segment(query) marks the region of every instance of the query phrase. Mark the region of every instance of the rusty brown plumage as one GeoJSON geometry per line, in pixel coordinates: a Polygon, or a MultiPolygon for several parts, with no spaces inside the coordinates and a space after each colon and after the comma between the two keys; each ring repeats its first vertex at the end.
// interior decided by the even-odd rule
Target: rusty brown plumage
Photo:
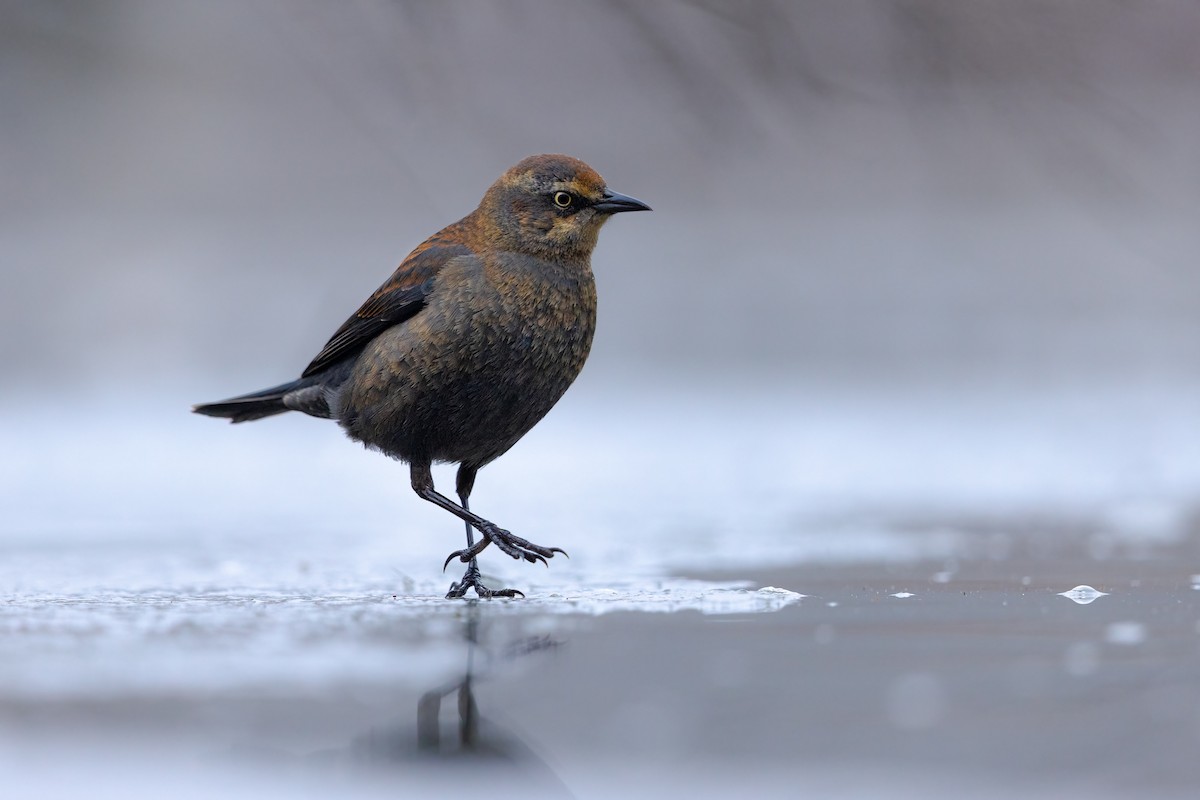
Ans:
{"type": "Polygon", "coordinates": [[[491,590],[482,585],[475,556],[491,542],[513,558],[543,562],[562,550],[540,546],[518,537],[469,511],[468,500],[478,469],[503,454],[549,411],[577,376],[589,352],[595,327],[596,293],[589,260],[600,228],[613,213],[649,209],[640,201],[608,190],[601,176],[580,160],[558,154],[529,157],[505,172],[487,191],[476,210],[419,245],[382,286],[338,329],[296,381],[221,402],[195,406],[196,412],[241,422],[293,410],[337,420],[351,438],[409,464],[412,487],[423,498],[457,515],[466,522],[468,547],[450,555],[470,564],[463,579],[451,586],[449,597],[463,597],[469,588],[481,596],[516,596],[517,590],[491,590]],[[429,468],[436,462],[459,463],[456,504],[435,490],[429,468]],[[483,535],[476,545],[472,529],[483,535]]]}

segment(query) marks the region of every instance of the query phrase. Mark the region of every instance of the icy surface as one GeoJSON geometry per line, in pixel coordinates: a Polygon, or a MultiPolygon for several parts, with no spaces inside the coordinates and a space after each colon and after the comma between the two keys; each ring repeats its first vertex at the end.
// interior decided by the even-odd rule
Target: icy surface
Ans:
{"type": "MultiPolygon", "coordinates": [[[[465,602],[444,600],[437,594],[390,595],[381,586],[377,592],[312,594],[274,589],[113,591],[76,593],[30,593],[10,598],[0,609],[0,680],[6,694],[65,696],[95,693],[209,691],[236,686],[271,688],[322,685],[329,680],[378,682],[396,679],[395,651],[405,647],[404,680],[430,683],[461,659],[460,647],[450,635],[468,612],[465,602]]],[[[543,621],[564,614],[594,615],[620,611],[669,612],[692,610],[707,614],[740,614],[777,610],[800,600],[804,595],[776,588],[752,590],[739,585],[668,579],[644,585],[547,591],[524,601],[497,600],[486,603],[489,618],[510,614],[543,621]]],[[[540,621],[540,631],[559,627],[555,623],[540,621]]]]}
{"type": "MultiPolygon", "coordinates": [[[[479,795],[541,797],[669,796],[686,774],[697,796],[740,796],[766,773],[775,784],[815,795],[876,796],[969,796],[995,774],[1036,774],[1049,796],[1078,796],[1077,764],[1125,773],[1130,748],[1141,748],[1139,776],[1164,774],[1194,790],[1195,635],[1194,588],[1192,503],[1200,491],[1200,438],[1184,395],[1041,396],[812,394],[782,389],[777,397],[628,394],[626,403],[572,396],[509,455],[482,471],[471,506],[531,540],[567,549],[543,568],[483,553],[486,582],[522,589],[527,599],[465,602],[442,599],[462,565],[441,572],[442,559],[464,542],[460,523],[412,496],[404,467],[346,442],[334,426],[299,417],[234,427],[186,414],[191,392],[137,409],[99,404],[86,411],[28,407],[0,416],[0,504],[0,770],[19,794],[41,797],[350,797],[479,795]],[[439,697],[442,744],[453,743],[466,684],[478,685],[481,751],[422,753],[415,743],[422,710],[439,697]],[[900,749],[918,766],[911,782],[877,769],[900,749]],[[960,791],[921,782],[922,774],[946,778],[946,764],[965,765],[960,791]]],[[[995,796],[1039,796],[1008,783],[995,796]]],[[[453,472],[442,468],[438,486],[453,487],[453,472]]]]}
{"type": "MultiPolygon", "coordinates": [[[[258,536],[132,538],[52,544],[27,541],[6,545],[0,609],[0,680],[5,694],[63,696],[96,692],[213,690],[231,686],[267,687],[317,685],[330,681],[396,680],[395,648],[412,650],[403,667],[405,681],[431,681],[458,657],[457,628],[473,602],[444,600],[450,575],[414,578],[396,571],[412,557],[392,541],[389,550],[371,534],[344,535],[335,540],[300,533],[284,538],[264,533],[258,536]]],[[[757,589],[744,582],[700,581],[646,573],[624,576],[572,568],[575,562],[555,558],[554,569],[504,563],[504,578],[487,576],[493,586],[509,581],[526,591],[527,599],[480,601],[491,618],[516,617],[519,624],[556,628],[555,618],[626,611],[739,614],[774,611],[801,600],[801,593],[775,587],[757,589]]]]}
{"type": "MultiPolygon", "coordinates": [[[[683,580],[679,573],[717,570],[737,578],[739,571],[800,563],[933,562],[932,582],[952,582],[964,554],[1002,560],[1015,545],[1004,531],[985,537],[948,523],[897,525],[906,512],[948,519],[965,507],[978,517],[1021,509],[1090,519],[1093,558],[1170,543],[1185,535],[1192,499],[1200,490],[1200,429],[1182,391],[1043,392],[1035,396],[926,388],[882,396],[781,386],[776,393],[705,395],[649,391],[632,384],[603,397],[578,391],[504,458],[482,471],[471,506],[533,541],[567,549],[546,568],[513,562],[487,550],[481,562],[491,585],[521,588],[525,602],[492,602],[494,613],[553,617],[635,611],[737,614],[775,611],[800,600],[807,587],[760,588],[743,582],[683,580]]],[[[12,409],[0,423],[5,458],[0,464],[0,585],[1,675],[12,689],[35,691],[140,682],[271,680],[278,663],[261,654],[286,655],[290,681],[334,667],[362,676],[387,668],[372,648],[402,617],[442,625],[462,609],[441,599],[462,566],[439,571],[444,556],[463,542],[459,522],[412,496],[405,467],[347,442],[334,425],[296,416],[233,427],[187,413],[192,390],[150,400],[134,414],[125,403],[92,403],[86,412],[31,405],[12,409]],[[89,647],[90,680],[71,648],[89,647]],[[349,645],[341,635],[349,620],[356,638],[349,645]]],[[[414,674],[437,671],[438,647],[428,647],[406,668],[414,674]]],[[[1057,534],[1046,530],[1030,540],[1051,547],[1057,534]]],[[[440,467],[438,484],[449,491],[454,473],[440,467]]],[[[1063,595],[1086,603],[1082,586],[1063,595]]]]}
{"type": "MultiPolygon", "coordinates": [[[[1098,560],[1170,545],[1186,535],[1192,499],[1200,489],[1200,431],[1178,395],[1044,395],[1035,398],[969,393],[944,397],[925,391],[879,399],[853,392],[837,395],[783,388],[775,395],[688,396],[634,391],[605,397],[573,396],[504,458],[482,471],[471,507],[533,541],[567,549],[546,567],[514,562],[488,550],[481,560],[488,584],[524,590],[526,600],[481,602],[489,616],[525,635],[557,635],[604,614],[687,613],[712,618],[769,615],[792,606],[841,611],[840,600],[779,579],[773,586],[738,580],[751,571],[801,564],[919,564],[930,588],[952,585],[969,559],[1004,561],[1019,545],[1006,527],[982,534],[954,521],[959,510],[1019,520],[1021,511],[1089,520],[1089,556],[1098,560]],[[704,572],[720,573],[722,580],[686,579],[704,572]]],[[[461,627],[471,605],[441,599],[462,565],[441,572],[442,560],[464,540],[460,523],[413,496],[404,467],[347,442],[335,426],[299,416],[234,427],[186,413],[190,392],[149,402],[135,414],[123,405],[94,404],[86,413],[29,405],[2,417],[0,545],[0,698],[75,698],[241,691],[287,694],[336,685],[431,684],[455,668],[462,656],[461,627]]],[[[890,694],[903,725],[933,724],[904,710],[929,687],[915,678],[890,694]]],[[[880,594],[907,608],[928,593],[909,581],[880,594]]],[[[1108,643],[1131,644],[1146,633],[1117,626],[1106,633],[1108,643]]],[[[1029,536],[1030,547],[1053,547],[1061,532],[1046,528],[1029,536]]],[[[816,626],[813,641],[838,641],[835,625],[816,626]]],[[[1071,669],[1087,672],[1087,654],[1074,653],[1071,669]]],[[[454,473],[441,467],[435,477],[449,491],[454,473]]],[[[1061,594],[1088,603],[1087,586],[1061,594]]]]}

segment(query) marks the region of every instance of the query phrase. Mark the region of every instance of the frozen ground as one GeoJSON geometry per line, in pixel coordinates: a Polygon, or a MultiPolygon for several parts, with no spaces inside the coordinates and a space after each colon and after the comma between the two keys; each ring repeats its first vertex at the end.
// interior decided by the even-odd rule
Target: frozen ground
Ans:
{"type": "Polygon", "coordinates": [[[1199,778],[1192,755],[1200,738],[1200,548],[1193,503],[1200,494],[1200,432],[1189,387],[1150,386],[1012,394],[1001,389],[820,392],[782,385],[768,396],[727,391],[576,393],[509,456],[482,472],[473,507],[528,537],[570,551],[547,569],[485,555],[484,570],[530,594],[526,601],[467,604],[440,600],[452,576],[439,572],[445,554],[460,545],[460,525],[411,496],[404,468],[346,443],[333,427],[298,417],[233,428],[184,413],[190,393],[139,409],[99,402],[85,418],[69,408],[15,408],[5,417],[0,588],[0,772],[21,797],[175,797],[434,796],[467,792],[495,797],[732,796],[754,789],[838,797],[1185,797],[1199,778]],[[1105,593],[1079,603],[1081,583],[1105,593]]]}

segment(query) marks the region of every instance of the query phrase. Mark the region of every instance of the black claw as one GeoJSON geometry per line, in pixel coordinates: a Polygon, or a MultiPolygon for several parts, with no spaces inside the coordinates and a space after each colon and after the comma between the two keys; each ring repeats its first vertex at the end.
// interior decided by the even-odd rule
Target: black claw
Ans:
{"type": "Polygon", "coordinates": [[[512,589],[491,590],[484,588],[481,593],[480,588],[482,587],[476,586],[477,594],[484,598],[499,597],[505,597],[514,599],[518,597],[525,599],[524,593],[518,590],[512,589]]]}
{"type": "MultiPolygon", "coordinates": [[[[479,528],[483,536],[479,543],[469,548],[452,552],[443,562],[443,572],[455,558],[464,563],[471,563],[488,544],[493,544],[505,554],[516,560],[524,560],[530,563],[541,563],[548,568],[548,559],[557,554],[570,558],[564,549],[556,547],[546,547],[535,544],[516,536],[505,530],[488,523],[486,527],[479,528]]],[[[470,568],[463,580],[452,585],[447,597],[463,597],[469,588],[475,588],[480,597],[502,596],[506,597],[525,596],[521,592],[514,590],[501,590],[495,593],[478,584],[478,571],[472,577],[470,568]]]]}
{"type": "Polygon", "coordinates": [[[563,549],[555,547],[546,547],[532,543],[496,526],[484,531],[486,538],[497,546],[503,552],[515,559],[522,559],[532,563],[539,561],[548,565],[546,560],[557,553],[569,557],[563,549]]]}
{"type": "Polygon", "coordinates": [[[466,572],[460,582],[452,583],[446,595],[446,599],[458,599],[465,598],[467,591],[473,588],[479,598],[490,599],[494,597],[515,598],[525,598],[524,592],[513,589],[503,589],[493,590],[481,584],[481,576],[477,567],[472,565],[466,572]]]}

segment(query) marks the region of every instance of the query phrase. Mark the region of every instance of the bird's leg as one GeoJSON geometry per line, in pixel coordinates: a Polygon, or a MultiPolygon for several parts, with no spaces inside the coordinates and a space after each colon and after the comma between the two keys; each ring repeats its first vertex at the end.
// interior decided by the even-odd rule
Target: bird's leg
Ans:
{"type": "MultiPolygon", "coordinates": [[[[456,491],[464,511],[469,511],[468,499],[474,485],[477,469],[469,467],[461,463],[456,475],[456,491]]],[[[474,542],[473,529],[469,521],[464,521],[467,544],[468,549],[473,548],[474,542]]],[[[476,561],[472,559],[472,565],[476,561]]]]}
{"type": "MultiPolygon", "coordinates": [[[[447,565],[455,558],[470,565],[487,545],[494,542],[497,547],[512,558],[544,563],[556,553],[567,554],[562,549],[537,545],[518,537],[466,509],[466,499],[473,485],[475,469],[460,470],[459,481],[460,496],[465,504],[459,506],[435,490],[429,463],[415,463],[410,466],[410,475],[413,489],[420,497],[456,515],[481,533],[483,538],[478,543],[470,544],[473,538],[468,531],[468,548],[452,553],[446,560],[447,565]],[[462,494],[461,489],[466,489],[466,496],[462,494]]],[[[477,565],[472,564],[473,570],[469,567],[463,581],[469,586],[473,584],[479,589],[477,565]],[[473,582],[468,580],[473,571],[475,575],[473,582]]],[[[462,596],[452,587],[450,596],[462,596]]]]}
{"type": "MultiPolygon", "coordinates": [[[[473,588],[479,597],[524,597],[523,592],[513,589],[492,590],[483,585],[476,557],[473,556],[461,581],[452,583],[446,598],[458,598],[465,597],[467,590],[473,588]]],[[[469,511],[468,499],[474,484],[477,469],[461,464],[456,477],[456,490],[464,511],[469,511]]],[[[474,533],[470,521],[464,521],[468,551],[474,547],[474,533]]],[[[487,542],[485,537],[483,544],[487,542]]]]}
{"type": "Polygon", "coordinates": [[[457,558],[464,563],[468,563],[490,543],[495,543],[497,547],[512,558],[544,563],[556,553],[566,554],[561,548],[546,547],[529,542],[454,503],[434,489],[429,463],[410,465],[411,480],[415,492],[424,499],[454,514],[467,522],[483,535],[483,539],[469,548],[452,553],[446,560],[447,565],[451,559],[457,558]]]}

